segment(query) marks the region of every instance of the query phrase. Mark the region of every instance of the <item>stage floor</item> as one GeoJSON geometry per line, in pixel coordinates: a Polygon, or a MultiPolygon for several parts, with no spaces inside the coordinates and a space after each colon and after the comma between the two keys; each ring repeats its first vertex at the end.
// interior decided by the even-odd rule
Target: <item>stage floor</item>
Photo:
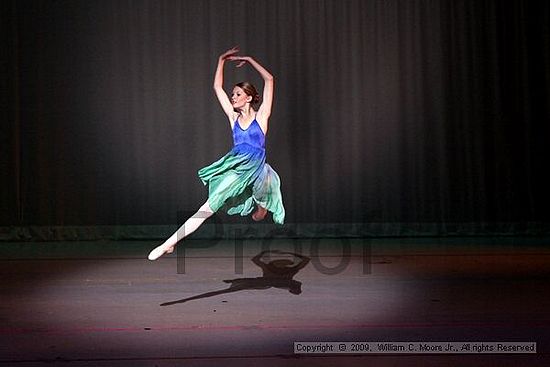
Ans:
{"type": "MultiPolygon", "coordinates": [[[[478,238],[416,239],[397,238],[393,239],[231,241],[190,240],[182,244],[188,248],[153,262],[145,258],[158,241],[0,243],[0,286],[2,298],[0,305],[0,365],[19,366],[259,366],[442,366],[550,366],[550,241],[536,238],[478,238]],[[294,354],[294,342],[537,342],[537,354],[294,354]],[[292,278],[301,283],[301,293],[296,290],[296,282],[284,283],[262,276],[262,269],[250,260],[268,246],[273,250],[299,252],[311,261],[292,278]]],[[[271,259],[281,258],[292,259],[290,255],[274,254],[271,259]]]]}

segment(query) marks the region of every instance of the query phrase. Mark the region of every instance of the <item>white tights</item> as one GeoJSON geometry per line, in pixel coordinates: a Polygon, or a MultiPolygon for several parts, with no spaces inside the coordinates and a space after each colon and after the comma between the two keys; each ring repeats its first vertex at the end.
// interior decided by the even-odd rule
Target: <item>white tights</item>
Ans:
{"type": "Polygon", "coordinates": [[[149,260],[155,260],[164,254],[173,252],[174,247],[178,241],[189,235],[195,231],[201,226],[203,222],[214,214],[207,200],[195,214],[190,217],[184,224],[161,245],[154,249],[149,255],[149,260]]]}

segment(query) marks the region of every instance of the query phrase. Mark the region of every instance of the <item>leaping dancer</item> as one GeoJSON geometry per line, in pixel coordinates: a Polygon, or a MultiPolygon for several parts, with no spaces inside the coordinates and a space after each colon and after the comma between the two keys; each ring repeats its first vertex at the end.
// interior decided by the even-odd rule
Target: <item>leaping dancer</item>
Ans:
{"type": "Polygon", "coordinates": [[[280,178],[270,165],[266,163],[265,142],[274,94],[274,78],[266,69],[250,56],[240,56],[238,48],[234,47],[219,56],[213,87],[217,97],[228,118],[232,130],[234,146],[228,153],[215,162],[199,170],[198,175],[204,184],[208,186],[208,199],[193,216],[188,219],[181,227],[162,244],[151,251],[148,260],[155,260],[167,253],[172,253],[178,241],[191,234],[208,218],[223,207],[229,215],[238,214],[245,216],[255,211],[252,215],[253,220],[260,221],[264,219],[268,211],[272,213],[274,222],[283,225],[285,214],[280,187],[280,178]],[[226,60],[238,62],[237,67],[241,67],[248,63],[258,71],[264,80],[263,98],[260,97],[255,87],[246,81],[234,85],[230,99],[223,88],[223,68],[226,60]],[[255,108],[261,102],[259,108],[255,108]]]}

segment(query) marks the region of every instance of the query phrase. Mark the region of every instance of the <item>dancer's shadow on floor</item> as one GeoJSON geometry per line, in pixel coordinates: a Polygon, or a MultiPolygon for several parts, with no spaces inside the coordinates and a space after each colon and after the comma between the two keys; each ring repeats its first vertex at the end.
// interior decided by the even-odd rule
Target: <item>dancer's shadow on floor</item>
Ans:
{"type": "Polygon", "coordinates": [[[272,287],[288,290],[290,293],[298,295],[302,292],[301,287],[302,283],[293,279],[296,274],[309,263],[310,259],[305,256],[289,252],[284,252],[278,250],[264,251],[252,258],[252,261],[262,269],[263,276],[254,278],[240,278],[223,281],[232,285],[229,288],[221,290],[209,292],[183,299],[164,303],[160,306],[167,306],[222,294],[235,292],[243,290],[255,290],[268,289],[272,287]],[[262,261],[262,258],[266,253],[287,254],[294,256],[298,262],[286,259],[278,259],[267,262],[262,261]]]}

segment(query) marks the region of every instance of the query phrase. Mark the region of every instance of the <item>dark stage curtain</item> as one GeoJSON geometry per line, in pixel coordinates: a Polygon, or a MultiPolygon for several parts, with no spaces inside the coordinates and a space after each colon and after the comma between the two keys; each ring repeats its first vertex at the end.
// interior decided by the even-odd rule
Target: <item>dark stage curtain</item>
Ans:
{"type": "MultiPolygon", "coordinates": [[[[8,1],[1,2],[2,56],[2,177],[0,226],[56,226],[151,225],[174,224],[179,214],[193,212],[205,201],[207,192],[195,173],[224,154],[232,147],[229,125],[213,94],[212,83],[218,55],[235,44],[266,66],[275,75],[276,95],[267,142],[267,160],[280,174],[288,223],[381,224],[369,233],[384,234],[384,224],[407,227],[434,222],[439,230],[455,223],[470,223],[472,234],[481,227],[503,222],[515,229],[542,228],[549,223],[550,181],[546,173],[550,151],[550,3],[546,1],[402,1],[395,0],[161,1],[8,1]]],[[[237,81],[249,80],[261,87],[261,78],[250,68],[239,69],[226,65],[226,91],[237,81]]],[[[220,214],[223,221],[240,221],[220,214]]]]}

